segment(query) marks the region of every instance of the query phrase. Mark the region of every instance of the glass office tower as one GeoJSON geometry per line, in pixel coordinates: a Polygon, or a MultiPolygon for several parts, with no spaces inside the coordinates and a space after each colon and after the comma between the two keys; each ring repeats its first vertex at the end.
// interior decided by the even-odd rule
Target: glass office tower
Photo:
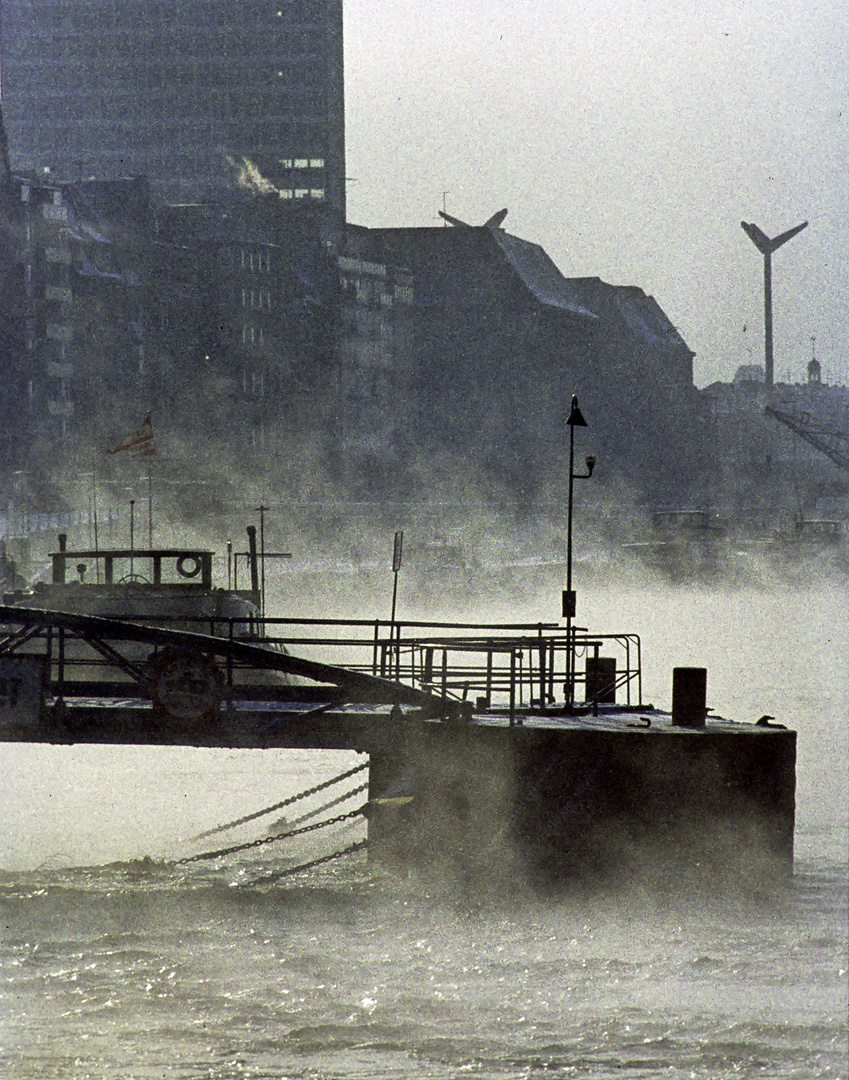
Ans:
{"type": "Polygon", "coordinates": [[[282,198],[326,201],[344,218],[345,200],[342,0],[0,0],[0,92],[13,170],[52,170],[57,179],[110,179],[146,174],[157,194],[172,201],[194,199],[232,188],[237,175],[277,188],[282,198]]]}

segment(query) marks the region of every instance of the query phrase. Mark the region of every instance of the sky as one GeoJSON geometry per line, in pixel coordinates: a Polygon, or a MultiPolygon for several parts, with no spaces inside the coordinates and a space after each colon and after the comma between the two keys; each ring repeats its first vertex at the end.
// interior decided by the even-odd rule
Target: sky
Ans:
{"type": "Polygon", "coordinates": [[[349,221],[368,226],[439,226],[439,209],[475,225],[507,206],[505,230],[543,246],[565,276],[597,276],[614,285],[637,285],[657,300],[695,354],[694,375],[697,386],[731,380],[740,364],[763,364],[763,258],[739,225],[745,219],[773,237],[806,220],[809,226],[772,256],[775,381],[803,382],[814,349],[826,383],[849,385],[849,183],[849,10],[843,0],[524,0],[454,0],[448,5],[397,0],[345,0],[346,127],[349,221]]]}

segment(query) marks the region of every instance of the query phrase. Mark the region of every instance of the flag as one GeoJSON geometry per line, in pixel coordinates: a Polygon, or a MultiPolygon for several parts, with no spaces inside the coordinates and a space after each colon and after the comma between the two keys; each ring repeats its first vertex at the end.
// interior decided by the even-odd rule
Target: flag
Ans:
{"type": "Polygon", "coordinates": [[[135,432],[127,437],[115,448],[106,450],[106,454],[115,454],[125,452],[132,456],[150,456],[155,455],[151,415],[147,414],[141,427],[135,432]]]}

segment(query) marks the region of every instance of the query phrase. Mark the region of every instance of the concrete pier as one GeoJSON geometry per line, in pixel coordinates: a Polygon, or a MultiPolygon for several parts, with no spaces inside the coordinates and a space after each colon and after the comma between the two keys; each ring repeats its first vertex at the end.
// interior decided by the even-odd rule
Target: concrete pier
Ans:
{"type": "Polygon", "coordinates": [[[372,753],[370,776],[369,860],[449,886],[497,886],[508,876],[546,888],[641,880],[673,886],[683,880],[760,887],[792,874],[795,801],[796,735],[790,731],[717,721],[695,731],[673,726],[667,714],[637,716],[569,718],[558,723],[529,721],[513,729],[484,721],[458,729],[427,723],[408,730],[396,751],[372,753]]]}
{"type": "MultiPolygon", "coordinates": [[[[526,884],[543,889],[646,880],[668,887],[681,881],[738,883],[755,888],[790,876],[793,862],[796,735],[764,717],[754,725],[705,716],[703,670],[679,669],[699,676],[677,699],[677,716],[634,702],[610,703],[609,699],[640,685],[639,642],[634,636],[619,635],[624,661],[610,667],[603,686],[588,666],[580,708],[554,700],[563,679],[562,659],[575,648],[574,634],[543,627],[509,628],[497,639],[489,626],[476,636],[446,637],[428,626],[422,638],[369,640],[374,672],[307,659],[282,646],[234,638],[232,621],[222,621],[227,633],[202,634],[69,613],[0,607],[6,637],[0,645],[0,741],[262,748],[348,749],[370,754],[368,824],[370,864],[452,889],[526,884]]],[[[588,656],[609,644],[594,634],[580,646],[588,656]]],[[[291,643],[305,652],[308,645],[301,636],[291,643]]]]}

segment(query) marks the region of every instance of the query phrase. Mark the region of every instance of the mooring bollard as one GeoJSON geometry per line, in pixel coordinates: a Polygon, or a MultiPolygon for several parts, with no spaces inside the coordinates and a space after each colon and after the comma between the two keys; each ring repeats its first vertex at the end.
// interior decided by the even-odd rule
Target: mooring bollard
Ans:
{"type": "Polygon", "coordinates": [[[672,725],[693,728],[705,728],[706,712],[706,687],[707,671],[703,668],[681,668],[673,668],[672,715],[672,725]]]}

